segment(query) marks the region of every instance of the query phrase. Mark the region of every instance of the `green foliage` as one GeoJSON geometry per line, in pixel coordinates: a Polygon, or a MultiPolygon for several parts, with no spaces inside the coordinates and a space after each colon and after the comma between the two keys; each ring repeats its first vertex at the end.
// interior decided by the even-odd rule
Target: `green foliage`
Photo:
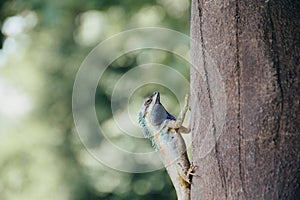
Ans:
{"type": "MultiPolygon", "coordinates": [[[[79,199],[175,199],[175,194],[168,176],[164,170],[141,174],[133,174],[116,171],[105,166],[95,160],[86,150],[80,141],[75,131],[72,113],[72,90],[76,74],[82,61],[95,45],[112,35],[131,28],[150,26],[159,26],[173,29],[187,34],[189,30],[189,2],[184,0],[173,1],[169,0],[143,0],[139,1],[127,0],[91,0],[87,1],[71,0],[55,0],[51,1],[31,0],[1,1],[0,6],[1,45],[0,54],[0,101],[2,105],[0,112],[0,200],[25,199],[57,199],[79,199]],[[12,19],[17,24],[12,31],[8,25],[12,19]],[[102,26],[93,28],[93,20],[102,26]]],[[[112,114],[110,108],[110,100],[113,86],[122,75],[140,63],[140,59],[146,59],[141,51],[137,51],[116,60],[108,69],[105,76],[99,83],[96,94],[96,109],[99,122],[105,124],[112,120],[112,114]]],[[[189,72],[178,67],[177,58],[169,54],[162,58],[162,63],[172,66],[187,77],[189,72]]],[[[145,148],[129,140],[125,146],[135,150],[145,148]]],[[[143,90],[139,89],[136,95],[140,94],[146,96],[154,89],[146,86],[143,90]]],[[[116,143],[121,145],[125,140],[120,140],[119,134],[107,136],[115,139],[116,143]]],[[[178,107],[178,102],[173,101],[171,105],[178,107]]],[[[179,109],[171,112],[179,113],[179,109]]],[[[134,105],[134,110],[139,109],[134,105]]]]}

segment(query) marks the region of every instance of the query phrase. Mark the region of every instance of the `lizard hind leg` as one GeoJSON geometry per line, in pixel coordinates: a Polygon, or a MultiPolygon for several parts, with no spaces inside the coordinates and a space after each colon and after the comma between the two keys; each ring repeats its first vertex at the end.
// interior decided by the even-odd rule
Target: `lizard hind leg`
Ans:
{"type": "Polygon", "coordinates": [[[198,175],[194,173],[196,168],[198,167],[196,166],[192,164],[191,164],[188,170],[187,175],[187,177],[190,181],[190,177],[193,176],[198,176],[198,175]]]}
{"type": "Polygon", "coordinates": [[[195,175],[194,171],[196,168],[196,166],[192,164],[190,166],[188,169],[182,167],[181,163],[177,163],[177,171],[179,175],[184,181],[190,185],[191,183],[191,178],[192,176],[196,176],[196,173],[195,175]]]}

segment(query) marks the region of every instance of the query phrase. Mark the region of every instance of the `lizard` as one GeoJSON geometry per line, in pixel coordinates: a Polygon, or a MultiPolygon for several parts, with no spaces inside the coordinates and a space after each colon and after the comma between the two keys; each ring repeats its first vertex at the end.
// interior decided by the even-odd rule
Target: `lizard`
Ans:
{"type": "Polygon", "coordinates": [[[160,93],[156,91],[144,101],[141,111],[139,113],[139,123],[143,130],[144,137],[150,139],[154,148],[159,154],[163,164],[169,175],[176,192],[178,200],[190,200],[190,191],[191,179],[194,173],[195,166],[190,164],[186,150],[186,146],[181,133],[190,133],[190,128],[182,126],[187,110],[188,112],[189,95],[186,95],[185,100],[185,104],[177,119],[166,110],[160,101],[160,93]]]}

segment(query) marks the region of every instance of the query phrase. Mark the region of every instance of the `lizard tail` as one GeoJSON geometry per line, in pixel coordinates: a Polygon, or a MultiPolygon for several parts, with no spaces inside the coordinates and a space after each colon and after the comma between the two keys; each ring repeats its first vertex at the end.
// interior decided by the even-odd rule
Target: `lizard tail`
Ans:
{"type": "Polygon", "coordinates": [[[181,187],[180,190],[181,191],[176,191],[178,200],[190,200],[190,188],[185,188],[181,187]]]}

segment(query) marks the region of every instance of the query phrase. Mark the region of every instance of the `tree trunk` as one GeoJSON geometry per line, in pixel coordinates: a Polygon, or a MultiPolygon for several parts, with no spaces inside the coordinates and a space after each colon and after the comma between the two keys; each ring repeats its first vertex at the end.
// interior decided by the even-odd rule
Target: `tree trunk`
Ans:
{"type": "Polygon", "coordinates": [[[194,176],[191,195],[192,199],[299,199],[300,169],[300,110],[299,106],[300,98],[299,32],[300,6],[299,1],[275,1],[271,0],[259,1],[242,0],[238,1],[216,1],[192,0],[191,43],[192,54],[191,81],[192,135],[192,155],[193,163],[198,167],[195,173],[199,176],[194,176]]]}

